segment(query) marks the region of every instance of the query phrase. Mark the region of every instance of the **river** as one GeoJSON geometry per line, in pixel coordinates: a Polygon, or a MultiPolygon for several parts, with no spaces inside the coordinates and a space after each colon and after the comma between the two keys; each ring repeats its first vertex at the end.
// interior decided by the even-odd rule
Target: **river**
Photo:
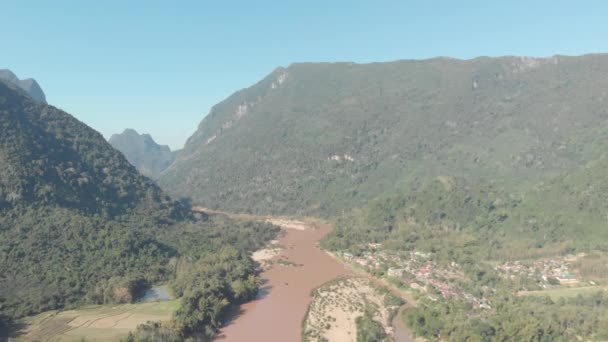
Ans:
{"type": "MultiPolygon", "coordinates": [[[[231,321],[224,326],[216,337],[216,341],[229,342],[246,341],[250,342],[265,341],[301,341],[301,334],[302,322],[311,299],[310,293],[315,288],[337,277],[354,275],[358,273],[326,253],[318,247],[318,241],[332,229],[330,224],[315,223],[316,228],[309,228],[304,230],[294,229],[282,229],[283,235],[279,240],[279,244],[284,247],[274,259],[276,263],[262,272],[261,277],[265,282],[261,287],[257,298],[253,301],[240,306],[240,310],[231,321]],[[276,260],[283,260],[278,264],[276,260]]],[[[397,317],[393,322],[396,327],[395,337],[397,342],[408,342],[412,341],[411,337],[404,324],[397,317]]]]}
{"type": "Polygon", "coordinates": [[[279,244],[285,247],[279,254],[279,258],[298,265],[296,266],[275,265],[262,273],[261,278],[267,282],[262,286],[257,299],[241,306],[241,313],[220,331],[217,340],[224,341],[300,341],[301,325],[311,298],[310,294],[313,289],[337,277],[353,274],[348,268],[318,248],[317,244],[320,239],[331,230],[331,226],[326,224],[317,224],[317,229],[298,230],[294,229],[284,229],[285,234],[279,240],[279,244]]]}

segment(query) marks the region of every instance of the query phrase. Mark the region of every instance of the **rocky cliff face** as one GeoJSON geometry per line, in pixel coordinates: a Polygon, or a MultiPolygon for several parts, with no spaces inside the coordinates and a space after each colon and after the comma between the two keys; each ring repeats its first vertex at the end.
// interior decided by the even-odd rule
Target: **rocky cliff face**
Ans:
{"type": "Polygon", "coordinates": [[[46,103],[46,97],[43,91],[37,82],[37,81],[31,78],[21,80],[11,71],[7,69],[0,69],[0,79],[4,80],[17,86],[28,94],[32,98],[38,102],[42,103],[46,103]]]}

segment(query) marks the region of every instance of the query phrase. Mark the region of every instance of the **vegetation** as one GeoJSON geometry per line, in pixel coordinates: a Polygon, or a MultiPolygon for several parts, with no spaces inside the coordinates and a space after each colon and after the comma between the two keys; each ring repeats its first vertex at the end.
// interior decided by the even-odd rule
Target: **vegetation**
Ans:
{"type": "Polygon", "coordinates": [[[491,298],[493,310],[483,312],[452,299],[429,303],[414,310],[427,323],[418,334],[439,339],[465,340],[464,332],[472,330],[471,340],[534,340],[532,330],[538,333],[536,340],[551,339],[558,336],[600,336],[599,321],[591,319],[582,324],[561,321],[567,318],[587,317],[586,306],[568,302],[538,304],[544,299],[516,297],[517,291],[539,286],[521,279],[516,285],[502,279],[493,269],[493,263],[596,251],[601,256],[583,259],[577,267],[588,280],[606,281],[604,253],[608,250],[606,198],[608,161],[605,157],[608,115],[599,90],[608,86],[608,57],[604,55],[539,59],[511,57],[459,60],[442,58],[361,65],[353,63],[305,63],[277,69],[258,84],[237,92],[213,108],[187,143],[176,163],[159,179],[161,185],[173,194],[190,196],[207,207],[246,212],[319,215],[333,218],[337,228],[321,242],[325,249],[349,252],[357,257],[371,243],[382,243],[380,248],[398,252],[417,250],[432,253],[437,264],[459,263],[464,275],[458,285],[478,297],[491,298]],[[484,286],[505,291],[504,297],[487,291],[484,286]],[[569,315],[553,315],[554,310],[562,310],[569,315]]]}
{"type": "Polygon", "coordinates": [[[183,338],[201,333],[210,337],[226,316],[226,308],[251,298],[256,291],[258,283],[249,254],[277,235],[278,228],[267,223],[234,221],[228,218],[191,213],[186,201],[174,202],[150,180],[136,171],[120,153],[112,148],[99,134],[61,110],[35,102],[10,86],[0,82],[0,166],[4,170],[0,175],[0,299],[0,325],[9,326],[12,320],[52,309],[73,308],[83,304],[130,303],[136,301],[151,283],[168,282],[183,299],[171,327],[174,335],[183,338]]]}
{"type": "MultiPolygon", "coordinates": [[[[567,207],[565,203],[554,203],[568,201],[568,197],[579,197],[570,192],[556,200],[553,187],[535,188],[515,194],[506,192],[490,184],[470,183],[461,178],[441,177],[423,184],[412,192],[380,197],[372,201],[366,206],[336,220],[337,228],[322,241],[324,247],[333,250],[351,249],[356,252],[359,246],[370,242],[383,243],[384,248],[396,250],[410,250],[415,249],[436,253],[441,262],[455,261],[467,264],[476,263],[480,260],[520,260],[571,253],[575,251],[608,250],[605,223],[594,201],[574,209],[567,207]],[[539,202],[542,197],[545,201],[539,202]]],[[[599,260],[593,266],[589,258],[585,263],[585,271],[605,274],[599,260]]],[[[559,175],[552,179],[553,184],[560,184],[561,180],[568,179],[577,173],[573,172],[568,175],[559,175]]],[[[587,199],[602,191],[587,190],[587,199]]],[[[601,182],[596,178],[585,178],[585,182],[601,182]]]]}
{"type": "MultiPolygon", "coordinates": [[[[242,212],[321,215],[335,219],[336,229],[322,241],[322,248],[359,255],[371,243],[380,243],[382,249],[394,251],[418,250],[432,253],[437,264],[459,263],[463,276],[458,285],[479,298],[490,299],[492,309],[482,310],[458,299],[429,300],[406,314],[417,334],[433,339],[470,340],[556,340],[582,337],[606,338],[605,297],[600,294],[563,299],[515,295],[520,289],[538,286],[521,279],[517,284],[501,279],[491,263],[560,255],[581,251],[591,253],[576,265],[583,276],[603,282],[607,277],[605,254],[608,250],[606,157],[608,129],[602,90],[608,86],[608,58],[604,55],[539,59],[509,57],[466,60],[438,59],[361,65],[352,63],[306,63],[278,69],[256,85],[238,92],[212,108],[171,168],[158,181],[173,195],[189,197],[202,206],[242,212]]],[[[54,307],[69,307],[84,302],[107,303],[132,301],[149,282],[169,281],[184,301],[171,323],[145,325],[129,338],[146,341],[160,337],[208,339],[218,328],[231,306],[251,298],[258,283],[250,260],[244,255],[277,232],[266,224],[236,223],[226,219],[193,217],[186,208],[188,201],[174,202],[150,180],[142,176],[97,133],[60,110],[34,102],[15,89],[0,83],[0,270],[0,295],[4,314],[14,318],[54,307]]],[[[376,335],[375,323],[363,315],[359,323],[362,336],[376,335]]]]}
{"type": "Polygon", "coordinates": [[[357,317],[355,321],[357,329],[357,342],[384,341],[388,338],[382,324],[375,320],[373,312],[370,308],[365,308],[363,316],[357,317]]]}
{"type": "Polygon", "coordinates": [[[411,308],[405,314],[408,323],[418,335],[437,340],[449,338],[450,340],[501,341],[507,340],[530,341],[570,341],[575,339],[579,336],[586,336],[594,339],[605,340],[608,336],[608,319],[605,308],[607,298],[604,293],[599,292],[587,297],[581,296],[554,301],[547,297],[533,297],[519,298],[506,295],[497,297],[494,301],[495,311],[481,311],[474,315],[469,314],[470,310],[465,303],[457,302],[435,302],[427,301],[415,308],[411,308]]]}
{"type": "MultiPolygon", "coordinates": [[[[606,146],[606,108],[601,100],[601,90],[608,86],[608,58],[605,54],[578,57],[559,57],[544,59],[531,59],[512,57],[463,60],[440,58],[430,60],[364,64],[348,63],[300,63],[276,70],[252,87],[237,92],[212,108],[188,142],[174,166],[161,177],[160,184],[173,195],[191,197],[206,207],[243,212],[322,215],[332,217],[356,207],[364,206],[369,200],[386,193],[408,192],[439,176],[463,178],[470,183],[490,184],[509,195],[545,182],[544,187],[552,186],[546,180],[556,174],[572,170],[600,157],[606,146]]],[[[574,209],[578,205],[568,198],[568,203],[574,209]]],[[[555,184],[556,193],[565,189],[555,184]]]]}
{"type": "Polygon", "coordinates": [[[176,278],[172,283],[175,294],[181,298],[180,306],[170,322],[146,324],[138,327],[137,331],[129,335],[127,341],[155,341],[162,336],[162,341],[182,341],[188,338],[196,340],[210,341],[228,317],[234,306],[253,299],[257,293],[260,282],[255,273],[254,263],[251,259],[234,248],[225,246],[220,251],[205,256],[195,261],[184,261],[179,264],[176,278]]]}

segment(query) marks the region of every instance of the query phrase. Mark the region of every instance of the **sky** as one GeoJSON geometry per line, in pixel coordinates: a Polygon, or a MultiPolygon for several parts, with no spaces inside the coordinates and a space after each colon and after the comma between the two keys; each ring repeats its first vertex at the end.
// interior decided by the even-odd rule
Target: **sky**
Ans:
{"type": "Polygon", "coordinates": [[[9,68],[21,78],[33,77],[41,84],[49,103],[66,111],[100,132],[107,138],[128,128],[150,134],[159,143],[180,149],[213,105],[238,90],[252,85],[276,68],[296,62],[347,61],[362,63],[446,56],[465,59],[481,56],[523,55],[530,56],[573,55],[608,52],[608,1],[515,0],[505,1],[405,1],[362,0],[240,1],[126,1],[4,0],[0,6],[0,69],[9,68]]]}

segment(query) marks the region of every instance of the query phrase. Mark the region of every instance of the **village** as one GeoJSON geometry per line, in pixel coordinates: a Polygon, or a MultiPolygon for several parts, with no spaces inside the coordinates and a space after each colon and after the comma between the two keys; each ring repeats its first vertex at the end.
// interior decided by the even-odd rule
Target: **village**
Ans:
{"type": "MultiPolygon", "coordinates": [[[[541,287],[545,289],[559,285],[564,286],[578,286],[581,282],[581,278],[572,271],[572,263],[578,259],[584,257],[586,253],[578,253],[580,254],[530,261],[520,261],[506,262],[495,267],[495,268],[503,277],[514,280],[518,277],[526,277],[536,280],[541,287]]],[[[595,285],[592,281],[590,285],[595,285]]]]}
{"type": "Polygon", "coordinates": [[[380,270],[386,270],[386,275],[403,281],[412,289],[425,294],[431,301],[437,301],[440,296],[447,299],[453,298],[464,300],[481,309],[491,309],[490,303],[484,298],[478,298],[471,294],[466,292],[455,284],[455,280],[465,278],[457,263],[453,262],[447,267],[441,267],[434,261],[432,253],[425,253],[418,251],[413,251],[400,253],[378,250],[379,244],[367,244],[368,249],[357,256],[347,252],[341,254],[346,261],[353,263],[369,271],[380,270]]]}

